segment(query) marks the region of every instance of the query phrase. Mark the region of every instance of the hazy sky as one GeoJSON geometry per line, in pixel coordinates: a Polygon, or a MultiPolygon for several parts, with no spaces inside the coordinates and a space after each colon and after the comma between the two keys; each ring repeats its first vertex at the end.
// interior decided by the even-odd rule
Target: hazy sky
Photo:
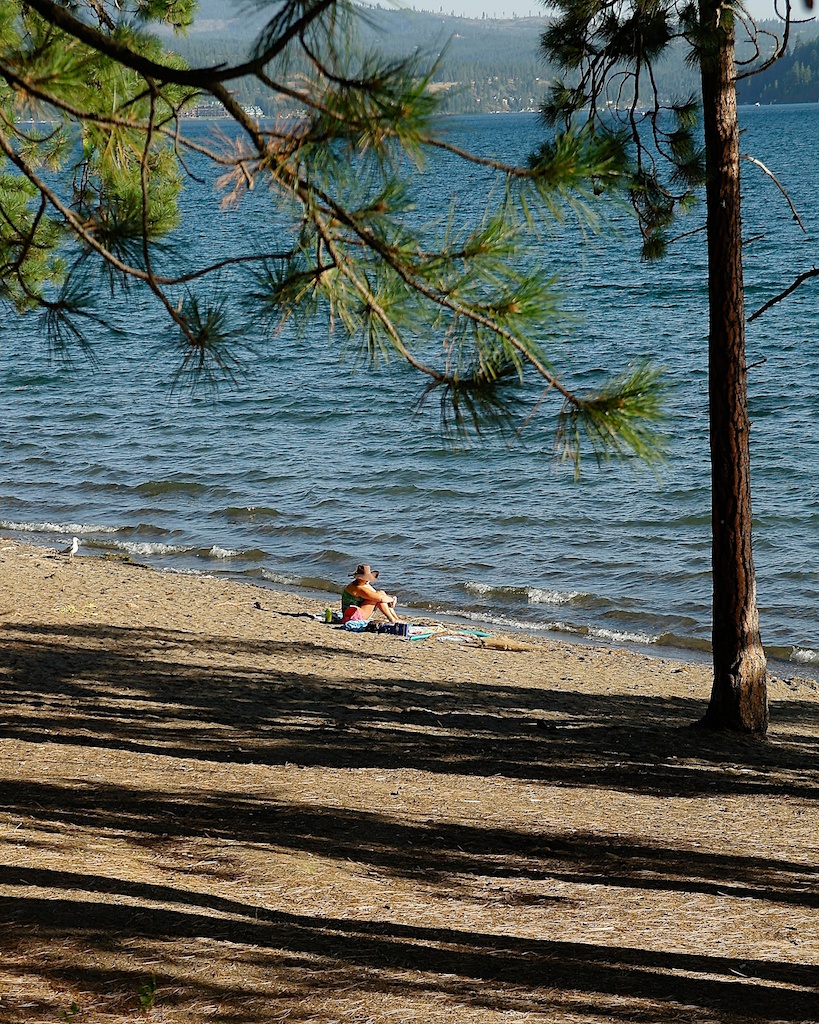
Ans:
{"type": "MultiPolygon", "coordinates": [[[[545,14],[545,8],[535,0],[410,0],[401,0],[398,5],[428,11],[460,15],[479,18],[485,13],[487,17],[507,17],[545,14]]],[[[748,0],[747,5],[752,15],[756,17],[773,17],[774,0],[748,0]]],[[[382,0],[382,6],[386,5],[382,0]]]]}

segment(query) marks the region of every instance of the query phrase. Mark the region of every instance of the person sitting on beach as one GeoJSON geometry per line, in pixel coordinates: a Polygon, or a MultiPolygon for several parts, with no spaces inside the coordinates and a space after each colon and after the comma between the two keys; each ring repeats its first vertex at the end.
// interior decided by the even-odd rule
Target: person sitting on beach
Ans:
{"type": "Polygon", "coordinates": [[[372,584],[378,577],[378,571],[373,571],[368,564],[360,564],[352,575],[353,579],[344,589],[341,596],[343,619],[345,623],[353,619],[369,620],[375,610],[379,610],[391,623],[399,622],[398,617],[394,610],[397,601],[396,597],[375,589],[372,584]]]}

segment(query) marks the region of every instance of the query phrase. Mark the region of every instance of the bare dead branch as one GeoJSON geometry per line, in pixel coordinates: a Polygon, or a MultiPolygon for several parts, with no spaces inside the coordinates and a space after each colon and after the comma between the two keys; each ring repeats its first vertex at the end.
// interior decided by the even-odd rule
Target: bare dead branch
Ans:
{"type": "Polygon", "coordinates": [[[707,228],[706,224],[703,224],[698,227],[682,233],[675,236],[668,241],[669,246],[686,238],[705,232],[707,228]]]}
{"type": "Polygon", "coordinates": [[[775,175],[759,160],[747,154],[741,154],[741,158],[744,159],[758,167],[773,181],[780,191],[788,204],[794,219],[805,234],[808,233],[787,191],[775,175]]]}
{"type": "Polygon", "coordinates": [[[791,295],[808,280],[819,276],[819,268],[814,267],[810,270],[799,275],[790,286],[769,300],[756,310],[748,319],[749,323],[755,320],[763,314],[769,309],[791,295]]]}
{"type": "MultiPolygon", "coordinates": [[[[777,3],[777,15],[782,18],[784,25],[781,41],[774,33],[762,29],[761,34],[771,37],[775,42],[773,54],[759,66],[737,74],[737,81],[754,76],[768,69],[781,58],[787,47],[790,37],[792,0],[785,0],[785,16],[779,14],[777,3]]],[[[759,54],[758,37],[761,31],[757,30],[753,37],[756,48],[756,53],[753,59],[759,54]]],[[[750,24],[756,29],[756,22],[749,17],[750,24]]]]}

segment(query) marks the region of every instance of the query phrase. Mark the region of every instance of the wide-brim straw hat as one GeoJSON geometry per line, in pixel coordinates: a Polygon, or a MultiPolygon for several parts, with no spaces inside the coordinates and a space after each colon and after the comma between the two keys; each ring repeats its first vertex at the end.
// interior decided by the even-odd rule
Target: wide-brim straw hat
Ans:
{"type": "Polygon", "coordinates": [[[359,564],[352,576],[356,579],[366,582],[372,582],[376,580],[379,574],[378,571],[373,571],[368,564],[359,564]]]}

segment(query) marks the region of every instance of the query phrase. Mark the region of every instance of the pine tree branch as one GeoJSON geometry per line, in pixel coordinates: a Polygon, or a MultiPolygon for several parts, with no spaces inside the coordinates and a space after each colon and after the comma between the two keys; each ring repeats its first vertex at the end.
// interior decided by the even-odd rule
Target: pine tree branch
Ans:
{"type": "MultiPolygon", "coordinates": [[[[0,149],[8,158],[35,187],[54,210],[58,212],[75,235],[116,271],[149,285],[149,275],[139,268],[124,262],[97,240],[76,215],[17,153],[4,131],[0,130],[0,149]]],[[[173,287],[199,279],[231,265],[251,263],[261,263],[289,258],[293,254],[291,250],[271,253],[259,253],[225,258],[199,270],[176,276],[154,276],[156,283],[164,287],[173,287]]]]}
{"type": "MultiPolygon", "coordinates": [[[[370,250],[376,253],[412,290],[428,299],[437,306],[486,329],[509,344],[553,388],[561,394],[566,402],[573,406],[582,404],[579,398],[563,385],[560,381],[518,336],[486,314],[481,313],[467,305],[454,299],[448,294],[431,287],[403,260],[398,259],[393,251],[371,232],[366,230],[350,217],[349,213],[329,196],[313,189],[337,220],[356,234],[370,250]]],[[[304,181],[300,187],[307,191],[308,185],[304,181]]]]}
{"type": "Polygon", "coordinates": [[[360,274],[356,274],[349,261],[344,258],[326,224],[318,217],[315,222],[319,234],[333,261],[334,266],[351,282],[365,304],[376,316],[389,336],[397,351],[411,366],[440,383],[448,381],[447,377],[419,360],[407,349],[399,332],[360,274]]]}
{"type": "Polygon", "coordinates": [[[37,230],[47,210],[48,205],[45,197],[41,196],[38,210],[29,229],[25,231],[17,224],[13,222],[5,209],[0,206],[0,215],[4,221],[21,241],[21,247],[19,253],[13,261],[5,264],[0,268],[0,280],[4,279],[7,273],[13,273],[19,281],[21,277],[21,269],[25,261],[35,244],[37,230]]]}
{"type": "Polygon", "coordinates": [[[518,336],[489,316],[431,287],[403,261],[398,259],[373,233],[364,230],[350,218],[345,210],[325,195],[324,201],[328,203],[341,223],[353,230],[367,247],[378,254],[406,285],[441,308],[461,317],[503,339],[523,357],[529,366],[563,397],[573,408],[581,405],[580,399],[561,382],[518,336]]]}
{"type": "Polygon", "coordinates": [[[37,12],[45,21],[83,43],[144,77],[210,92],[213,85],[255,74],[279,54],[327,10],[337,5],[340,0],[313,0],[302,15],[271,42],[263,51],[251,60],[232,66],[217,65],[190,69],[181,69],[157,62],[143,56],[101,31],[73,16],[67,8],[48,0],[26,0],[26,6],[37,12]]]}
{"type": "Polygon", "coordinates": [[[146,79],[150,89],[150,108],[145,131],[145,139],[140,161],[140,176],[142,207],[142,230],[141,235],[142,253],[146,274],[145,281],[151,291],[164,307],[169,316],[192,345],[196,345],[198,341],[187,320],[178,309],[175,309],[162,288],[157,281],[154,274],[149,241],[150,234],[149,213],[149,189],[148,185],[149,167],[149,159],[153,138],[156,92],[155,85],[150,79],[146,79]]]}
{"type": "Polygon", "coordinates": [[[126,275],[145,281],[147,276],[145,272],[124,263],[98,242],[93,233],[89,232],[71,209],[65,205],[51,188],[37,174],[16,151],[4,131],[0,128],[0,149],[7,157],[38,190],[61,215],[77,237],[106,260],[112,267],[126,275]]]}
{"type": "MultiPolygon", "coordinates": [[[[246,62],[177,69],[154,38],[122,23],[108,0],[64,3],[51,0],[27,0],[18,7],[22,26],[32,36],[12,42],[0,74],[10,87],[82,126],[82,156],[73,167],[62,132],[48,145],[26,138],[10,123],[0,134],[0,150],[28,181],[18,183],[19,203],[8,208],[22,230],[7,232],[7,254],[19,257],[30,299],[47,307],[51,282],[66,281],[55,309],[67,336],[86,296],[77,286],[81,260],[99,261],[120,288],[133,280],[148,288],[181,333],[185,370],[225,366],[221,344],[230,338],[224,298],[203,302],[168,291],[230,265],[268,262],[269,308],[283,309],[282,320],[326,301],[352,334],[362,327],[372,354],[394,352],[440,387],[458,419],[494,414],[504,406],[498,386],[530,369],[563,397],[562,422],[584,430],[597,453],[644,452],[652,435],[628,424],[642,420],[634,390],[581,397],[562,384],[527,325],[542,323],[552,301],[543,273],[516,271],[517,229],[532,227],[525,191],[521,190],[525,219],[508,220],[514,182],[531,182],[547,208],[587,187],[622,179],[622,132],[598,139],[580,129],[524,168],[474,155],[435,137],[429,121],[436,102],[424,92],[425,74],[415,74],[417,60],[382,62],[375,57],[355,58],[345,14],[356,14],[346,0],[282,0],[246,62]],[[156,237],[173,229],[182,180],[180,152],[198,152],[226,171],[216,186],[234,183],[236,194],[262,179],[294,214],[300,241],[287,252],[234,256],[174,278],[158,274],[156,237]],[[399,159],[421,162],[424,148],[448,152],[506,177],[506,203],[460,233],[453,219],[436,250],[407,225],[407,186],[398,169],[399,159]],[[275,134],[246,112],[226,85],[246,75],[306,106],[311,114],[275,134]],[[180,129],[180,110],[196,91],[219,99],[239,131],[233,149],[186,140],[180,129]],[[274,80],[265,68],[290,47],[311,62],[306,85],[294,88],[274,80]],[[426,363],[421,319],[442,330],[444,355],[426,363]],[[61,231],[81,251],[73,270],[64,271],[61,231]],[[46,41],[33,58],[26,46],[40,36],[46,41]],[[69,172],[64,182],[53,181],[50,168],[69,172]],[[27,250],[18,239],[30,229],[27,250]]],[[[595,88],[615,71],[615,59],[601,58],[584,71],[595,88]]],[[[623,72],[614,88],[622,98],[641,73],[623,72]]],[[[635,85],[627,117],[633,135],[638,134],[635,85]]],[[[567,444],[568,457],[579,459],[579,440],[567,444]]]]}
{"type": "Polygon", "coordinates": [[[774,173],[764,164],[758,159],[753,157],[748,154],[740,154],[741,159],[744,159],[761,169],[775,184],[785,199],[790,209],[794,219],[805,234],[807,234],[807,230],[798,213],[787,191],[774,173]]]}
{"type": "MultiPolygon", "coordinates": [[[[125,129],[144,130],[144,122],[102,113],[91,109],[78,107],[61,98],[54,95],[31,83],[17,74],[6,65],[0,62],[0,77],[14,89],[22,92],[67,114],[81,123],[86,122],[112,127],[120,127],[125,129]]],[[[196,90],[176,105],[180,108],[198,94],[196,90]]],[[[174,113],[158,123],[158,127],[176,119],[176,110],[174,113]]]]}
{"type": "MultiPolygon", "coordinates": [[[[784,29],[781,39],[773,33],[765,29],[761,33],[774,39],[774,51],[762,64],[745,72],[737,73],[736,78],[737,82],[764,72],[779,60],[785,53],[789,40],[792,20],[791,16],[792,6],[790,0],[785,0],[785,12],[784,16],[780,14],[777,6],[776,14],[784,20],[784,29]]],[[[759,34],[755,21],[750,16],[743,20],[749,37],[753,39],[756,46],[756,53],[751,60],[755,59],[759,54],[758,38],[759,34]],[[755,31],[750,30],[751,25],[755,31]]],[[[749,63],[745,61],[736,63],[749,63]]]]}
{"type": "Polygon", "coordinates": [[[814,267],[809,271],[804,272],[797,277],[792,284],[757,309],[748,319],[749,323],[755,320],[772,307],[785,299],[795,292],[802,284],[811,279],[819,276],[819,268],[814,267]]]}

